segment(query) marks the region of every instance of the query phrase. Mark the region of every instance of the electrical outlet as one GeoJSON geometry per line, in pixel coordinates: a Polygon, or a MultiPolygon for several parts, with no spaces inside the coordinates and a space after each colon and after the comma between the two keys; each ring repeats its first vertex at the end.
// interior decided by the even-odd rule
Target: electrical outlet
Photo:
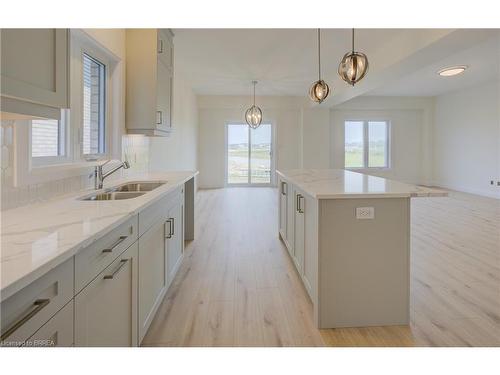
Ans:
{"type": "Polygon", "coordinates": [[[359,219],[374,219],[374,207],[357,207],[356,210],[356,218],[359,219]]]}
{"type": "Polygon", "coordinates": [[[491,180],[490,183],[490,185],[494,185],[495,184],[494,180],[491,180]]]}

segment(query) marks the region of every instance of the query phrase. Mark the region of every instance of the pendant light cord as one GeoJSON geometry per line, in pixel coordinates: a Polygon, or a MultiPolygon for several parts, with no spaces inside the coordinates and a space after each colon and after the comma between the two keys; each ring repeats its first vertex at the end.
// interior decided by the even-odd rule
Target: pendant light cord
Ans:
{"type": "Polygon", "coordinates": [[[352,30],[352,53],[354,53],[354,27],[352,30]]]}
{"type": "Polygon", "coordinates": [[[320,34],[320,30],[318,27],[318,80],[321,80],[321,49],[320,34]]]}
{"type": "Polygon", "coordinates": [[[254,84],[253,91],[253,104],[255,107],[255,91],[256,81],[253,81],[253,86],[254,84]]]}

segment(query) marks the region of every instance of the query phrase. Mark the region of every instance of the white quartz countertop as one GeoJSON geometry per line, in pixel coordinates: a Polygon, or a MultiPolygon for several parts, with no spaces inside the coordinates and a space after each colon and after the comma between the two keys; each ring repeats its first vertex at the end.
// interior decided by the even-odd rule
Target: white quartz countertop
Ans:
{"type": "Polygon", "coordinates": [[[2,212],[1,231],[1,282],[0,286],[1,300],[4,300],[44,274],[73,256],[78,252],[146,207],[199,173],[195,171],[151,173],[133,176],[110,182],[104,185],[104,189],[130,181],[166,181],[165,184],[141,196],[132,199],[105,201],[83,201],[76,198],[93,193],[92,189],[80,192],[57,199],[8,210],[2,212]]]}
{"type": "Polygon", "coordinates": [[[288,170],[276,171],[282,178],[296,185],[306,193],[316,199],[380,198],[417,197],[424,197],[447,196],[447,192],[445,191],[409,184],[356,172],[340,169],[296,169],[292,170],[288,170]]]}

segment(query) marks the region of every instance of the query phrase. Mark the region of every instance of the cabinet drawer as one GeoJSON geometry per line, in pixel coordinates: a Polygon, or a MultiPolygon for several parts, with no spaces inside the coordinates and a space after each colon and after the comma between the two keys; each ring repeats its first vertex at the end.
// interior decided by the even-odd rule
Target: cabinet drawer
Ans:
{"type": "Polygon", "coordinates": [[[81,251],[75,255],[75,295],[104,269],[137,239],[137,233],[138,221],[137,215],[102,237],[87,248],[81,251]]]}
{"type": "Polygon", "coordinates": [[[160,220],[164,221],[163,219],[166,217],[170,208],[175,202],[178,199],[182,199],[184,192],[184,186],[181,186],[176,189],[168,194],[139,213],[139,237],[143,234],[151,227],[160,220]]]}
{"type": "Polygon", "coordinates": [[[73,338],[73,322],[74,304],[72,300],[65,306],[32,336],[25,342],[23,346],[30,347],[68,347],[73,346],[74,341],[73,338]]]}
{"type": "Polygon", "coordinates": [[[22,290],[1,303],[1,344],[5,346],[20,346],[51,318],[58,311],[73,297],[73,280],[74,272],[72,258],[49,272],[22,290]]]}

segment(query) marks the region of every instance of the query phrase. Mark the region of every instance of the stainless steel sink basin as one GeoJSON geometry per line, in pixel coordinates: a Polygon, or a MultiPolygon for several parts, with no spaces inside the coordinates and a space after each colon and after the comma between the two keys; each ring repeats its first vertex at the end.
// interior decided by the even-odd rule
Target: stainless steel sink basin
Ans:
{"type": "Polygon", "coordinates": [[[92,201],[115,200],[119,200],[135,198],[145,194],[145,192],[127,192],[112,191],[108,192],[102,192],[94,194],[81,198],[80,200],[92,201]]]}
{"type": "Polygon", "coordinates": [[[131,182],[125,183],[96,193],[79,198],[79,200],[91,201],[104,200],[117,200],[130,199],[135,198],[155,189],[165,184],[168,181],[133,181],[131,182]]]}
{"type": "Polygon", "coordinates": [[[126,183],[113,188],[110,188],[109,191],[122,192],[146,192],[151,191],[165,184],[167,181],[144,182],[136,182],[132,182],[126,183]]]}

